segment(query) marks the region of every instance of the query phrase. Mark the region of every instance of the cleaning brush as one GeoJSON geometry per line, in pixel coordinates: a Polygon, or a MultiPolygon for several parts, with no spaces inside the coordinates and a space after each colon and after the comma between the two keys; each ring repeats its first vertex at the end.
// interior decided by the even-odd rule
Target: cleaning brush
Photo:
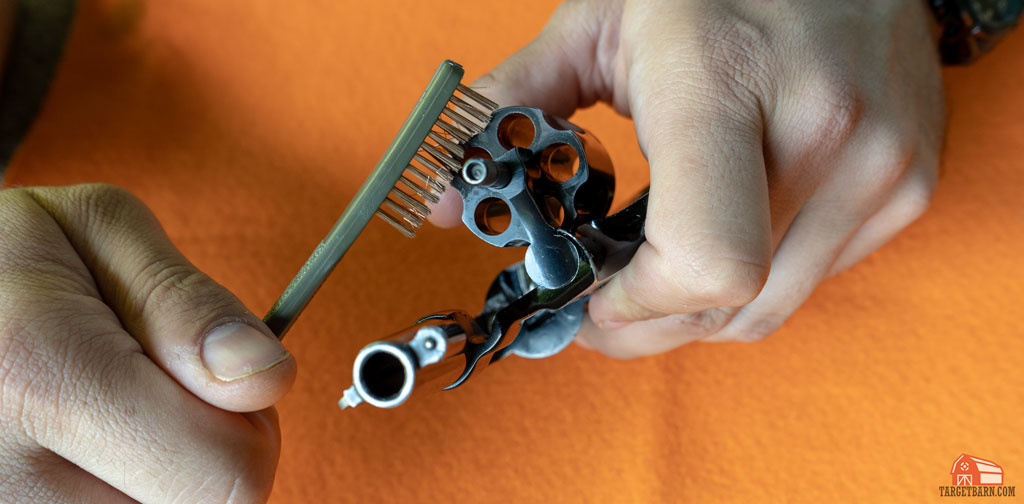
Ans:
{"type": "MultiPolygon", "coordinates": [[[[464,152],[462,145],[486,127],[492,112],[497,108],[497,104],[457,81],[453,92],[445,92],[449,97],[436,113],[436,120],[428,127],[422,125],[408,132],[414,144],[418,139],[419,147],[408,161],[404,170],[375,214],[393,226],[405,236],[414,237],[416,232],[430,212],[429,205],[438,202],[441,194],[461,168],[464,152]]],[[[428,103],[429,107],[423,113],[425,117],[435,117],[436,103],[428,103]]],[[[461,67],[447,60],[440,69],[455,68],[461,78],[461,67]]]]}
{"type": "Polygon", "coordinates": [[[461,168],[464,155],[464,145],[471,137],[484,129],[498,105],[460,82],[464,74],[463,67],[447,59],[439,67],[411,113],[375,168],[328,234],[317,247],[264,319],[269,328],[281,339],[343,256],[375,214],[406,236],[413,237],[431,211],[429,205],[438,202],[441,194],[461,168]]]}

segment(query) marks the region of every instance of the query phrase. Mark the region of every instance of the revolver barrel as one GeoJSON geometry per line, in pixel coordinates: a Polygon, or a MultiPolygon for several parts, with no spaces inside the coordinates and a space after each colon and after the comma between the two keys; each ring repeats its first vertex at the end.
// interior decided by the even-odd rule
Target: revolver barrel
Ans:
{"type": "Polygon", "coordinates": [[[389,339],[370,343],[359,352],[353,364],[353,386],[346,389],[338,404],[341,409],[352,407],[364,402],[379,408],[392,408],[403,404],[415,390],[444,376],[457,374],[459,362],[457,358],[462,351],[466,340],[466,323],[471,320],[470,315],[459,312],[453,312],[448,315],[427,319],[389,339]]]}

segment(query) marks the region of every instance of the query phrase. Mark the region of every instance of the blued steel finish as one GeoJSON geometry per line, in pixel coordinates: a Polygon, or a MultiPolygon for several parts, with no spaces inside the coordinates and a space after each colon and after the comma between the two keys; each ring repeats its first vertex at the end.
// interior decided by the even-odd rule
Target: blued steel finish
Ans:
{"type": "Polygon", "coordinates": [[[452,185],[463,196],[463,223],[483,241],[499,247],[528,245],[525,262],[532,281],[545,288],[557,288],[572,280],[579,258],[574,247],[565,239],[564,232],[571,234],[582,224],[606,215],[613,196],[614,178],[610,160],[606,152],[593,136],[577,126],[531,107],[507,107],[496,110],[484,131],[472,137],[466,144],[463,176],[454,179],[452,185]],[[501,229],[493,224],[499,220],[508,227],[501,229]]]}
{"type": "Polygon", "coordinates": [[[463,366],[461,374],[446,389],[454,388],[462,384],[480,368],[479,363],[490,353],[489,364],[513,354],[528,358],[543,358],[555,355],[571,343],[583,321],[586,300],[591,292],[625,265],[644,239],[643,228],[648,199],[645,194],[616,214],[580,226],[577,236],[565,235],[581,259],[572,280],[559,288],[549,289],[534,284],[521,261],[500,272],[488,290],[482,312],[470,322],[463,312],[451,311],[425,317],[417,323],[416,337],[446,336],[444,358],[433,361],[416,360],[414,347],[403,346],[409,341],[409,335],[368,345],[360,355],[374,349],[396,355],[392,374],[367,373],[361,364],[365,359],[357,359],[354,369],[355,386],[348,388],[339,404],[344,408],[365,402],[380,407],[392,407],[402,403],[412,393],[414,384],[421,385],[431,366],[457,363],[463,366]],[[396,394],[378,398],[366,391],[388,389],[379,382],[396,382],[395,374],[401,374],[401,386],[392,387],[396,394]],[[423,323],[434,324],[432,333],[424,333],[423,323]],[[519,332],[513,334],[514,325],[521,321],[519,332]]]}
{"type": "Polygon", "coordinates": [[[367,359],[357,359],[354,375],[355,386],[346,391],[341,403],[343,407],[365,402],[380,407],[392,407],[406,400],[423,369],[455,361],[463,366],[462,372],[446,389],[458,387],[486,363],[493,363],[511,354],[534,359],[548,357],[562,351],[576,335],[585,316],[585,304],[590,294],[627,264],[644,239],[647,198],[646,191],[623,210],[607,217],[614,184],[610,160],[591,135],[568,123],[527,107],[510,107],[496,111],[487,128],[467,141],[461,174],[451,182],[464,199],[463,221],[478,237],[495,246],[528,246],[524,260],[501,271],[489,287],[481,313],[470,322],[452,317],[458,312],[445,312],[420,320],[436,325],[416,332],[422,347],[408,344],[408,335],[399,340],[373,343],[359,354],[376,351],[395,358],[385,362],[388,373],[379,373],[376,366],[359,367],[367,359]],[[421,359],[416,352],[431,356],[439,351],[422,346],[427,341],[438,341],[445,335],[446,357],[437,361],[421,359]],[[374,391],[394,392],[381,398],[374,391]]]}

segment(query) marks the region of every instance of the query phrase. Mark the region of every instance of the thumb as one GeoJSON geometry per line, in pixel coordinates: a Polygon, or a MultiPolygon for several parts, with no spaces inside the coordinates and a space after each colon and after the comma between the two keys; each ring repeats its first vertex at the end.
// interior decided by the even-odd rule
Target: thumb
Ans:
{"type": "Polygon", "coordinates": [[[227,410],[245,412],[265,409],[283,396],[295,378],[295,361],[268,328],[231,293],[194,267],[172,244],[153,215],[144,204],[125,190],[108,185],[81,185],[61,188],[34,188],[30,190],[34,198],[57,222],[94,278],[105,301],[116,313],[126,331],[138,341],[147,356],[184,387],[209,404],[227,410]]]}
{"type": "Polygon", "coordinates": [[[621,2],[564,2],[556,10],[543,30],[536,38],[471,85],[502,106],[520,105],[538,108],[566,119],[578,108],[588,106],[599,100],[611,101],[612,74],[618,45],[617,41],[621,2]]]}
{"type": "MultiPolygon", "coordinates": [[[[501,106],[530,106],[563,118],[569,118],[577,108],[588,106],[599,100],[611,101],[612,75],[618,29],[606,25],[618,22],[622,2],[603,2],[599,5],[585,2],[563,2],[555,12],[541,33],[532,41],[474,82],[470,86],[501,106]]],[[[461,199],[447,191],[431,211],[430,222],[441,227],[452,227],[461,222],[461,199]]]]}

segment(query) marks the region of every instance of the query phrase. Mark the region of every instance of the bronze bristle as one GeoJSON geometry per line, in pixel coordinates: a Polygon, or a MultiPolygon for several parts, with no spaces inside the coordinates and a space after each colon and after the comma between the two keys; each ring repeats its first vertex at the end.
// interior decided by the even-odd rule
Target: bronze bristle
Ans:
{"type": "Polygon", "coordinates": [[[376,215],[393,226],[405,236],[414,238],[416,231],[430,214],[430,205],[438,202],[441,194],[460,170],[464,155],[464,144],[474,135],[480,132],[486,127],[492,113],[499,105],[461,83],[457,87],[410,163],[383,203],[376,211],[376,215]]]}

